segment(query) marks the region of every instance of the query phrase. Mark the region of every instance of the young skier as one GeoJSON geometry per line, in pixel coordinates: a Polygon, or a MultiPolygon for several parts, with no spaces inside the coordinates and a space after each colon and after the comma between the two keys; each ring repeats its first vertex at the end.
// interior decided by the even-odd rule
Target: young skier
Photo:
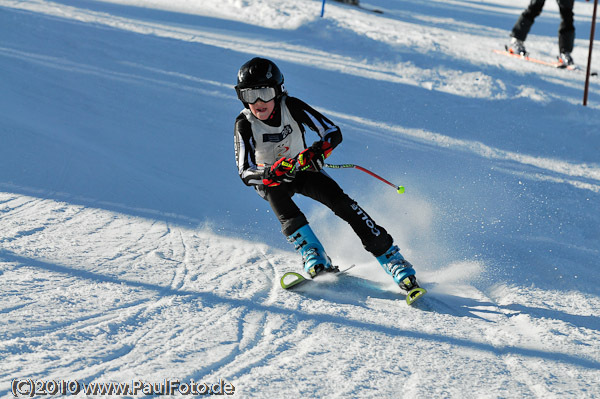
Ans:
{"type": "MultiPolygon", "coordinates": [[[[558,60],[565,66],[574,64],[571,54],[573,50],[575,37],[574,16],[573,12],[574,0],[557,0],[561,17],[561,23],[558,32],[559,55],[558,60]]],[[[511,42],[507,47],[509,51],[516,54],[527,55],[527,52],[524,46],[524,42],[534,22],[535,18],[541,14],[545,0],[531,0],[529,5],[518,18],[511,32],[511,42]]]]}
{"type": "Polygon", "coordinates": [[[323,171],[324,161],[342,141],[341,129],[320,113],[299,99],[288,96],[284,86],[284,76],[272,61],[261,58],[253,58],[240,67],[238,72],[236,90],[238,97],[245,107],[236,119],[234,131],[236,160],[240,177],[246,185],[253,186],[262,197],[267,200],[281,224],[283,233],[302,256],[305,270],[312,278],[321,272],[336,271],[320,242],[311,229],[305,216],[291,198],[297,193],[311,198],[325,205],[350,225],[362,242],[365,249],[373,254],[385,270],[403,290],[409,291],[418,287],[413,267],[400,253],[392,238],[384,228],[375,223],[359,205],[347,195],[331,177],[323,171]],[[311,130],[318,139],[307,148],[307,129],[311,130]]]}

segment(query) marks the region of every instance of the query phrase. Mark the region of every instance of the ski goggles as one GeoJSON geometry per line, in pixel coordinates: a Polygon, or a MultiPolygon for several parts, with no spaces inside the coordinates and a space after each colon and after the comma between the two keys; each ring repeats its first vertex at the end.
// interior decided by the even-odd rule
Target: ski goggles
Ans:
{"type": "Polygon", "coordinates": [[[239,97],[241,101],[249,104],[253,104],[260,100],[265,103],[270,101],[274,99],[277,94],[275,88],[269,87],[262,87],[258,88],[239,89],[239,97]]]}

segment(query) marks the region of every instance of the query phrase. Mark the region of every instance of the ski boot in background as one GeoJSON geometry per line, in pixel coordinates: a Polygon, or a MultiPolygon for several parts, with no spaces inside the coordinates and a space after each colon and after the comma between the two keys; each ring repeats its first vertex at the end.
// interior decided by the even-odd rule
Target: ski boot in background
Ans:
{"type": "Polygon", "coordinates": [[[426,293],[424,289],[419,287],[415,275],[415,271],[412,266],[400,253],[398,246],[392,245],[384,254],[376,258],[387,273],[392,276],[401,289],[405,290],[407,293],[406,301],[410,305],[418,298],[426,293]]]}
{"type": "Polygon", "coordinates": [[[523,56],[523,57],[527,57],[528,54],[525,48],[524,43],[523,41],[518,39],[514,37],[512,37],[510,44],[505,46],[506,50],[510,53],[523,56]]]}
{"type": "Polygon", "coordinates": [[[337,267],[332,266],[330,258],[327,255],[322,245],[308,224],[306,224],[291,235],[287,237],[288,241],[294,244],[296,250],[302,255],[305,271],[313,278],[322,272],[334,272],[338,271],[337,267]]]}
{"type": "Polygon", "coordinates": [[[570,53],[562,53],[557,57],[559,64],[558,68],[566,68],[574,65],[574,62],[572,58],[570,53]]]}

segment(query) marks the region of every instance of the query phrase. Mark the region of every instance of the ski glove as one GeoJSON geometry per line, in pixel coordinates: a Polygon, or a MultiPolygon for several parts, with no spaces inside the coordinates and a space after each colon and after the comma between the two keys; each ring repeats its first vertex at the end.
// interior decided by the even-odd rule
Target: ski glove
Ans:
{"type": "Polygon", "coordinates": [[[301,152],[297,157],[299,170],[304,171],[308,170],[319,171],[324,167],[324,161],[331,153],[333,149],[330,143],[326,141],[317,141],[308,148],[301,152]]]}
{"type": "Polygon", "coordinates": [[[282,183],[288,183],[294,180],[296,169],[296,159],[282,157],[274,164],[270,168],[266,168],[263,177],[263,184],[269,187],[274,187],[279,185],[282,183]]]}

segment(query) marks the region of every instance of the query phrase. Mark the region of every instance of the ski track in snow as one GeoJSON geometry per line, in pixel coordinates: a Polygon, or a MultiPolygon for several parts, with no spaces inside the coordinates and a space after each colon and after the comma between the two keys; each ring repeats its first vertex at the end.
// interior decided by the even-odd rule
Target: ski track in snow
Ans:
{"type": "MultiPolygon", "coordinates": [[[[499,201],[531,196],[531,202],[548,202],[548,208],[526,209],[517,215],[541,226],[534,235],[522,224],[507,225],[505,233],[503,219],[493,212],[479,216],[475,207],[453,216],[466,224],[479,217],[506,249],[524,257],[512,267],[532,268],[540,283],[506,279],[485,256],[476,260],[435,236],[434,214],[447,205],[449,214],[462,194],[486,208],[484,180],[470,193],[449,192],[427,202],[417,194],[387,209],[394,234],[416,264],[437,250],[453,255],[417,271],[430,293],[411,309],[372,257],[361,258],[347,276],[327,276],[290,293],[279,288],[279,278],[285,271],[298,270],[299,259],[295,253],[215,230],[192,212],[182,214],[102,197],[88,198],[67,184],[78,159],[69,155],[56,175],[55,189],[22,185],[18,176],[0,175],[0,317],[0,396],[10,396],[12,378],[114,382],[180,380],[233,383],[238,397],[325,397],[329,398],[434,397],[594,397],[600,395],[600,298],[592,287],[598,276],[589,259],[597,259],[598,194],[600,190],[600,165],[588,159],[599,140],[590,134],[591,147],[565,154],[543,150],[567,145],[563,139],[537,132],[542,149],[533,144],[520,151],[519,133],[506,132],[509,143],[488,139],[485,122],[475,134],[441,133],[447,120],[432,115],[433,128],[411,127],[409,108],[390,120],[338,110],[339,98],[329,98],[323,88],[321,109],[350,133],[346,147],[367,140],[374,146],[400,148],[405,145],[434,159],[464,156],[470,168],[491,169],[508,194],[498,193],[499,201]],[[552,190],[566,198],[554,215],[535,217],[553,205],[552,190]],[[539,253],[550,246],[555,252],[533,263],[531,249],[539,253]]],[[[136,9],[106,8],[96,2],[0,0],[0,12],[23,19],[43,18],[65,27],[65,38],[73,25],[107,37],[115,31],[130,33],[151,49],[158,39],[211,47],[243,58],[258,53],[301,68],[315,68],[339,79],[365,79],[383,85],[401,85],[408,93],[435,93],[449,109],[454,101],[482,101],[484,111],[516,112],[510,102],[555,110],[581,131],[597,125],[597,116],[572,107],[563,112],[557,104],[576,105],[581,77],[521,64],[507,61],[501,74],[494,69],[501,63],[488,50],[506,38],[506,30],[460,19],[471,15],[508,14],[513,20],[521,7],[503,0],[435,2],[436,12],[417,2],[381,3],[383,16],[328,2],[325,21],[315,18],[320,1],[307,2],[311,13],[289,1],[169,3],[170,11],[243,21],[258,10],[268,9],[248,31],[164,21],[136,9]],[[358,47],[330,45],[336,35],[358,47]],[[391,48],[400,55],[389,59],[377,53],[391,48]],[[517,78],[529,73],[537,75],[530,83],[517,78]],[[282,35],[275,39],[259,27],[282,35]],[[455,15],[452,8],[469,10],[455,15]]],[[[109,61],[101,63],[33,48],[0,39],[0,65],[22,64],[37,71],[98,79],[109,88],[159,88],[161,93],[179,93],[169,100],[185,102],[183,93],[228,104],[236,101],[230,82],[177,68],[132,61],[119,46],[106,51],[109,61]]],[[[153,163],[154,170],[144,171],[148,161],[111,151],[111,147],[75,134],[62,136],[26,123],[28,116],[10,115],[40,137],[127,170],[134,169],[148,186],[155,178],[169,189],[180,183],[183,191],[166,195],[165,202],[192,189],[185,177],[153,163]]],[[[326,246],[338,245],[337,262],[350,264],[357,250],[346,232],[333,223],[321,228],[326,246]]],[[[110,3],[167,8],[162,2],[114,0],[110,3]]],[[[555,38],[538,36],[542,51],[549,54],[555,38]]],[[[236,207],[244,198],[235,190],[225,206],[236,207]]],[[[384,195],[368,199],[386,206],[391,200],[384,195]]],[[[0,134],[9,136],[13,125],[0,124],[0,134]]],[[[53,87],[60,99],[75,91],[53,87]]],[[[432,176],[417,164],[410,173],[432,176]]],[[[97,106],[91,101],[78,110],[83,114],[97,106]]],[[[578,38],[577,57],[583,60],[583,42],[578,38]]],[[[238,177],[224,172],[217,180],[227,181],[238,177]]],[[[456,235],[479,236],[456,227],[456,235]]],[[[110,182],[93,193],[114,189],[110,182]]],[[[456,176],[476,171],[455,169],[456,176]]],[[[598,83],[592,82],[592,94],[598,95],[598,83]]],[[[94,170],[80,176],[95,179],[94,170]]],[[[457,117],[470,118],[469,108],[457,117]]],[[[209,121],[207,129],[223,126],[209,121]]],[[[19,86],[6,92],[22,93],[19,86]]]]}
{"type": "MultiPolygon", "coordinates": [[[[28,370],[31,378],[75,378],[82,381],[125,381],[137,379],[186,378],[211,381],[225,378],[236,383],[248,396],[287,394],[304,396],[311,392],[333,397],[391,395],[398,389],[385,383],[391,378],[401,378],[405,394],[453,395],[466,389],[474,392],[482,379],[499,396],[512,396],[515,392],[548,395],[560,388],[563,374],[575,379],[579,389],[593,390],[598,369],[600,326],[593,312],[600,304],[597,297],[573,293],[568,296],[500,286],[492,289],[489,296],[469,285],[461,285],[459,274],[442,270],[423,277],[432,284],[440,283],[415,310],[397,312],[406,306],[393,291],[383,290],[377,283],[351,275],[342,278],[324,290],[285,293],[279,289],[277,277],[298,262],[292,254],[272,252],[263,246],[150,220],[38,198],[4,193],[0,198],[3,228],[1,260],[5,302],[2,311],[6,324],[2,339],[5,378],[28,370]],[[300,386],[288,386],[288,375],[299,375],[300,386]],[[388,354],[395,347],[402,361],[388,354]],[[489,381],[488,375],[511,377],[489,381]],[[332,384],[311,383],[317,377],[332,384]],[[534,298],[544,301],[531,308],[534,298]],[[31,332],[23,334],[22,325],[27,325],[31,332]],[[352,384],[337,384],[351,377],[352,384]],[[239,279],[241,271],[252,278],[239,279]],[[353,351],[343,350],[352,341],[353,351]]],[[[480,265],[454,265],[473,277],[480,265]]]]}

